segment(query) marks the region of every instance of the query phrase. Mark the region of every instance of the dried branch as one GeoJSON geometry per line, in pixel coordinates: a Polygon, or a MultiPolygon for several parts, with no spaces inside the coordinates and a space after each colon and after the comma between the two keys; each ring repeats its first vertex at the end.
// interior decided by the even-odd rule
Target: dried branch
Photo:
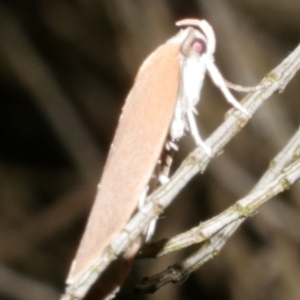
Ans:
{"type": "Polygon", "coordinates": [[[153,292],[162,286],[170,282],[177,283],[183,280],[207,261],[219,253],[227,241],[241,224],[246,219],[253,215],[259,207],[271,198],[275,196],[279,193],[287,189],[299,179],[300,175],[300,159],[298,159],[279,176],[264,187],[255,190],[251,194],[237,202],[232,206],[219,215],[202,224],[198,227],[194,228],[187,233],[182,234],[172,239],[156,256],[158,257],[187,246],[199,243],[204,242],[201,248],[180,264],[176,264],[170,267],[166,270],[153,276],[144,278],[141,283],[137,286],[136,291],[153,292]]]}
{"type": "MultiPolygon", "coordinates": [[[[82,299],[90,287],[113,260],[125,251],[150,223],[154,219],[171,203],[174,198],[193,176],[200,172],[204,172],[210,160],[204,152],[202,148],[197,148],[187,157],[168,183],[164,185],[148,197],[146,206],[141,210],[128,222],[123,231],[115,237],[110,245],[99,258],[83,276],[67,288],[66,294],[62,298],[63,300],[70,299],[82,299]]],[[[251,115],[277,90],[282,91],[300,67],[300,46],[298,46],[285,60],[265,77],[261,84],[267,88],[248,94],[242,102],[251,115]]],[[[231,111],[225,121],[212,135],[206,142],[208,146],[212,149],[214,154],[219,153],[223,148],[241,129],[248,121],[245,116],[236,111],[231,111]]],[[[214,249],[221,249],[226,240],[249,214],[247,209],[242,209],[240,214],[240,206],[236,203],[237,207],[232,214],[236,219],[232,217],[228,219],[227,226],[210,239],[210,245],[204,247],[206,254],[204,258],[200,259],[202,263],[215,254],[214,249]],[[234,220],[238,220],[233,224],[234,220]],[[223,236],[221,239],[219,235],[223,236]]],[[[294,182],[298,177],[298,172],[294,170],[299,162],[298,162],[285,172],[285,184],[280,186],[280,191],[294,182]]],[[[253,210],[257,209],[259,202],[255,202],[262,196],[259,191],[255,192],[256,198],[244,198],[242,203],[247,208],[251,199],[257,204],[253,206],[253,210]]],[[[176,272],[175,277],[169,277],[176,282],[186,275],[183,273],[178,277],[176,272]]],[[[191,266],[196,266],[194,258],[191,266]]],[[[271,189],[276,189],[273,185],[271,189]]],[[[266,201],[267,197],[262,198],[266,201]]],[[[200,251],[201,255],[205,252],[200,251]]],[[[197,257],[195,261],[199,261],[197,257]]]]}
{"type": "MultiPolygon", "coordinates": [[[[242,199],[219,215],[205,222],[194,228],[175,237],[164,243],[162,250],[160,245],[165,241],[161,241],[147,245],[140,254],[139,258],[161,257],[171,252],[176,251],[194,244],[198,244],[207,241],[225,227],[234,222],[251,216],[257,209],[260,206],[268,200],[283,191],[291,185],[289,182],[283,182],[284,179],[290,180],[284,176],[289,176],[290,172],[294,172],[294,164],[290,165],[300,154],[300,127],[284,148],[271,162],[269,168],[248,195],[248,196],[242,199]]],[[[299,160],[297,159],[295,163],[297,165],[299,160]]],[[[293,180],[293,184],[297,178],[293,180]]]]}
{"type": "MultiPolygon", "coordinates": [[[[248,196],[238,201],[231,207],[219,215],[203,223],[198,226],[169,240],[168,242],[162,241],[148,245],[143,251],[140,256],[141,258],[150,257],[160,257],[169,253],[189,246],[195,244],[204,243],[198,251],[193,254],[180,264],[175,264],[159,274],[144,278],[136,288],[137,292],[151,293],[167,283],[171,282],[175,283],[183,280],[207,261],[217,255],[224,245],[245,219],[251,216],[265,202],[291,186],[300,176],[300,160],[298,158],[300,154],[300,127],[284,148],[270,163],[270,167],[248,195],[248,196]],[[162,243],[166,244],[161,250],[162,243]]],[[[298,61],[296,68],[300,67],[298,61]]],[[[296,73],[295,68],[292,73],[296,73]]]]}

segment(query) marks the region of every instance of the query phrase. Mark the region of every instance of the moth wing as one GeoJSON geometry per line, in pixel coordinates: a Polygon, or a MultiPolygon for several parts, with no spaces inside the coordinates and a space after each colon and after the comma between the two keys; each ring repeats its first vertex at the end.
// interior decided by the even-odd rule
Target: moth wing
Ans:
{"type": "Polygon", "coordinates": [[[110,150],[96,197],[78,250],[68,277],[67,283],[71,283],[95,261],[109,244],[114,236],[124,227],[136,209],[140,198],[150,179],[165,142],[173,116],[179,89],[180,79],[180,70],[179,59],[180,45],[176,43],[166,43],[158,48],[143,63],[138,73],[134,84],[126,100],[110,150]]]}

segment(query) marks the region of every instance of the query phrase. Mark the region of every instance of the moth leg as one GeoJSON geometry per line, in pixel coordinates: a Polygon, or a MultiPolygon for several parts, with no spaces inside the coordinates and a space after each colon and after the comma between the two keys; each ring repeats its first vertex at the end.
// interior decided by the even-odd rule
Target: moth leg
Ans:
{"type": "Polygon", "coordinates": [[[141,195],[139,199],[138,208],[140,210],[144,207],[146,203],[146,199],[149,191],[149,185],[147,185],[144,189],[142,194],[141,195]]]}
{"type": "Polygon", "coordinates": [[[160,185],[163,185],[169,182],[169,176],[171,165],[173,161],[173,153],[178,150],[178,148],[176,149],[172,148],[170,149],[165,151],[165,153],[163,153],[162,160],[161,168],[160,173],[158,176],[158,180],[160,185]]]}
{"type": "MultiPolygon", "coordinates": [[[[174,152],[178,150],[178,148],[175,142],[171,141],[171,138],[168,136],[165,146],[161,154],[161,156],[156,166],[151,180],[147,188],[146,193],[143,193],[145,198],[144,199],[142,205],[145,205],[146,196],[151,193],[160,186],[168,182],[169,180],[169,176],[171,165],[172,165],[174,152]]],[[[156,227],[157,219],[153,219],[150,223],[144,234],[145,243],[149,242],[153,235],[156,227]]]]}
{"type": "Polygon", "coordinates": [[[192,110],[188,110],[187,115],[188,122],[190,131],[193,138],[197,146],[201,146],[209,157],[213,157],[211,148],[207,146],[203,140],[202,140],[198,130],[194,115],[192,110]]]}
{"type": "Polygon", "coordinates": [[[224,79],[224,81],[227,87],[230,89],[240,92],[244,92],[246,93],[258,91],[263,89],[268,85],[264,84],[259,84],[255,86],[247,87],[235,84],[231,82],[224,79]]]}
{"type": "Polygon", "coordinates": [[[219,87],[225,97],[230,104],[231,104],[237,109],[242,112],[247,116],[250,117],[250,115],[248,111],[238,102],[230,92],[220,72],[212,60],[213,59],[207,59],[207,69],[212,80],[217,87],[219,87]]]}

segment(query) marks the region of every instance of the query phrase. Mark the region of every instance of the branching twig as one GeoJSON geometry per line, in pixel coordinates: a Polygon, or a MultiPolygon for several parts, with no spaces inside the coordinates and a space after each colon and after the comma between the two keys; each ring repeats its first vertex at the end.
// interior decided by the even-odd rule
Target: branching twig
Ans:
{"type": "MultiPolygon", "coordinates": [[[[178,235],[167,242],[161,241],[149,244],[142,249],[143,251],[140,253],[139,258],[161,257],[171,252],[176,251],[194,244],[203,242],[209,239],[220,230],[232,222],[232,220],[227,219],[228,214],[236,210],[241,210],[240,212],[249,216],[260,206],[266,201],[284,190],[280,187],[281,179],[284,179],[285,173],[284,168],[296,159],[298,159],[300,154],[300,127],[284,148],[271,162],[269,168],[244,200],[239,201],[233,206],[214,218],[203,223],[198,226],[178,235]],[[242,204],[247,198],[249,205],[242,204]],[[160,245],[164,242],[163,249],[160,245]],[[259,199],[257,197],[265,197],[268,197],[259,199]]],[[[236,221],[240,218],[233,217],[234,221],[236,221]]]]}
{"type": "MultiPolygon", "coordinates": [[[[131,244],[143,231],[149,224],[154,219],[171,203],[174,198],[193,176],[200,172],[204,172],[210,160],[201,148],[197,148],[185,159],[180,167],[172,177],[170,181],[148,197],[147,204],[128,222],[123,231],[114,238],[111,244],[85,274],[75,282],[67,288],[67,294],[61,299],[82,299],[91,286],[99,276],[115,258],[128,249],[131,244]]],[[[275,92],[278,90],[282,91],[300,67],[300,46],[298,46],[284,61],[264,78],[261,84],[267,87],[246,96],[242,103],[251,115],[275,92]]],[[[240,113],[235,111],[229,114],[226,120],[212,135],[206,142],[209,147],[216,153],[220,152],[223,148],[248,121],[240,113]]],[[[209,249],[220,249],[223,245],[221,241],[225,241],[239,225],[238,223],[232,223],[234,220],[242,220],[249,214],[242,212],[243,218],[239,219],[240,214],[234,213],[236,219],[232,218],[227,227],[218,233],[226,237],[222,239],[215,237],[210,240],[211,245],[206,248],[206,258],[200,262],[206,261],[214,252],[209,249]]],[[[287,171],[286,176],[288,184],[292,183],[298,175],[294,168],[298,163],[293,165],[292,170],[287,171]]],[[[176,281],[182,279],[180,274],[179,279],[170,279],[176,281]]],[[[249,201],[248,196],[242,200],[249,201]]],[[[256,195],[259,200],[259,190],[256,195]]],[[[254,210],[258,207],[254,205],[254,210]]],[[[283,189],[286,185],[280,187],[283,189]]]]}
{"type": "Polygon", "coordinates": [[[239,201],[219,215],[189,231],[189,235],[185,234],[180,235],[173,239],[172,242],[167,244],[158,256],[165,254],[179,248],[186,247],[192,244],[204,242],[201,248],[180,264],[177,264],[160,273],[148,278],[144,278],[141,283],[137,286],[136,291],[153,292],[163,285],[169,282],[177,283],[181,281],[206,262],[217,254],[244,220],[252,215],[265,202],[279,193],[289,188],[300,176],[300,159],[298,159],[279,176],[263,188],[257,190],[239,201]]]}
{"type": "MultiPolygon", "coordinates": [[[[286,146],[271,162],[269,168],[252,190],[247,197],[243,198],[231,207],[219,215],[205,222],[194,228],[171,239],[159,250],[163,241],[148,245],[139,257],[160,257],[169,253],[197,243],[204,243],[200,249],[181,263],[170,267],[166,270],[153,276],[144,278],[136,288],[137,292],[151,293],[170,282],[176,283],[181,281],[211,258],[218,254],[227,241],[246,218],[250,216],[264,203],[268,200],[291,186],[300,176],[300,162],[299,158],[300,152],[300,127],[286,146]]],[[[299,70],[300,66],[299,62],[294,65],[299,70]]],[[[296,71],[291,72],[295,75],[296,71]]]]}

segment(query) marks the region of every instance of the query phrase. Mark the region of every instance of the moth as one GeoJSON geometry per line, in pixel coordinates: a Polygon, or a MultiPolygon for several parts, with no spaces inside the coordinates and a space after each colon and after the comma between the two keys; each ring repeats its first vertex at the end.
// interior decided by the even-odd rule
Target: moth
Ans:
{"type": "MultiPolygon", "coordinates": [[[[227,100],[238,110],[248,116],[247,110],[231,95],[222,76],[214,62],[214,55],[216,44],[215,34],[211,26],[204,20],[186,19],[175,23],[182,28],[178,34],[156,49],[143,63],[139,70],[132,88],[127,97],[109,153],[94,203],[78,250],[72,265],[67,281],[70,285],[83,275],[101,254],[110,243],[112,239],[125,225],[137,209],[145,196],[150,179],[163,152],[177,149],[177,142],[189,131],[198,146],[202,147],[208,156],[213,156],[212,150],[203,142],[199,134],[195,117],[197,113],[196,106],[200,99],[200,94],[205,75],[207,71],[213,81],[220,89],[227,100]]],[[[162,185],[168,178],[164,175],[158,178],[162,185]]],[[[72,295],[71,299],[81,299],[84,295],[72,295]]],[[[133,258],[138,248],[131,254],[133,258]]]]}

